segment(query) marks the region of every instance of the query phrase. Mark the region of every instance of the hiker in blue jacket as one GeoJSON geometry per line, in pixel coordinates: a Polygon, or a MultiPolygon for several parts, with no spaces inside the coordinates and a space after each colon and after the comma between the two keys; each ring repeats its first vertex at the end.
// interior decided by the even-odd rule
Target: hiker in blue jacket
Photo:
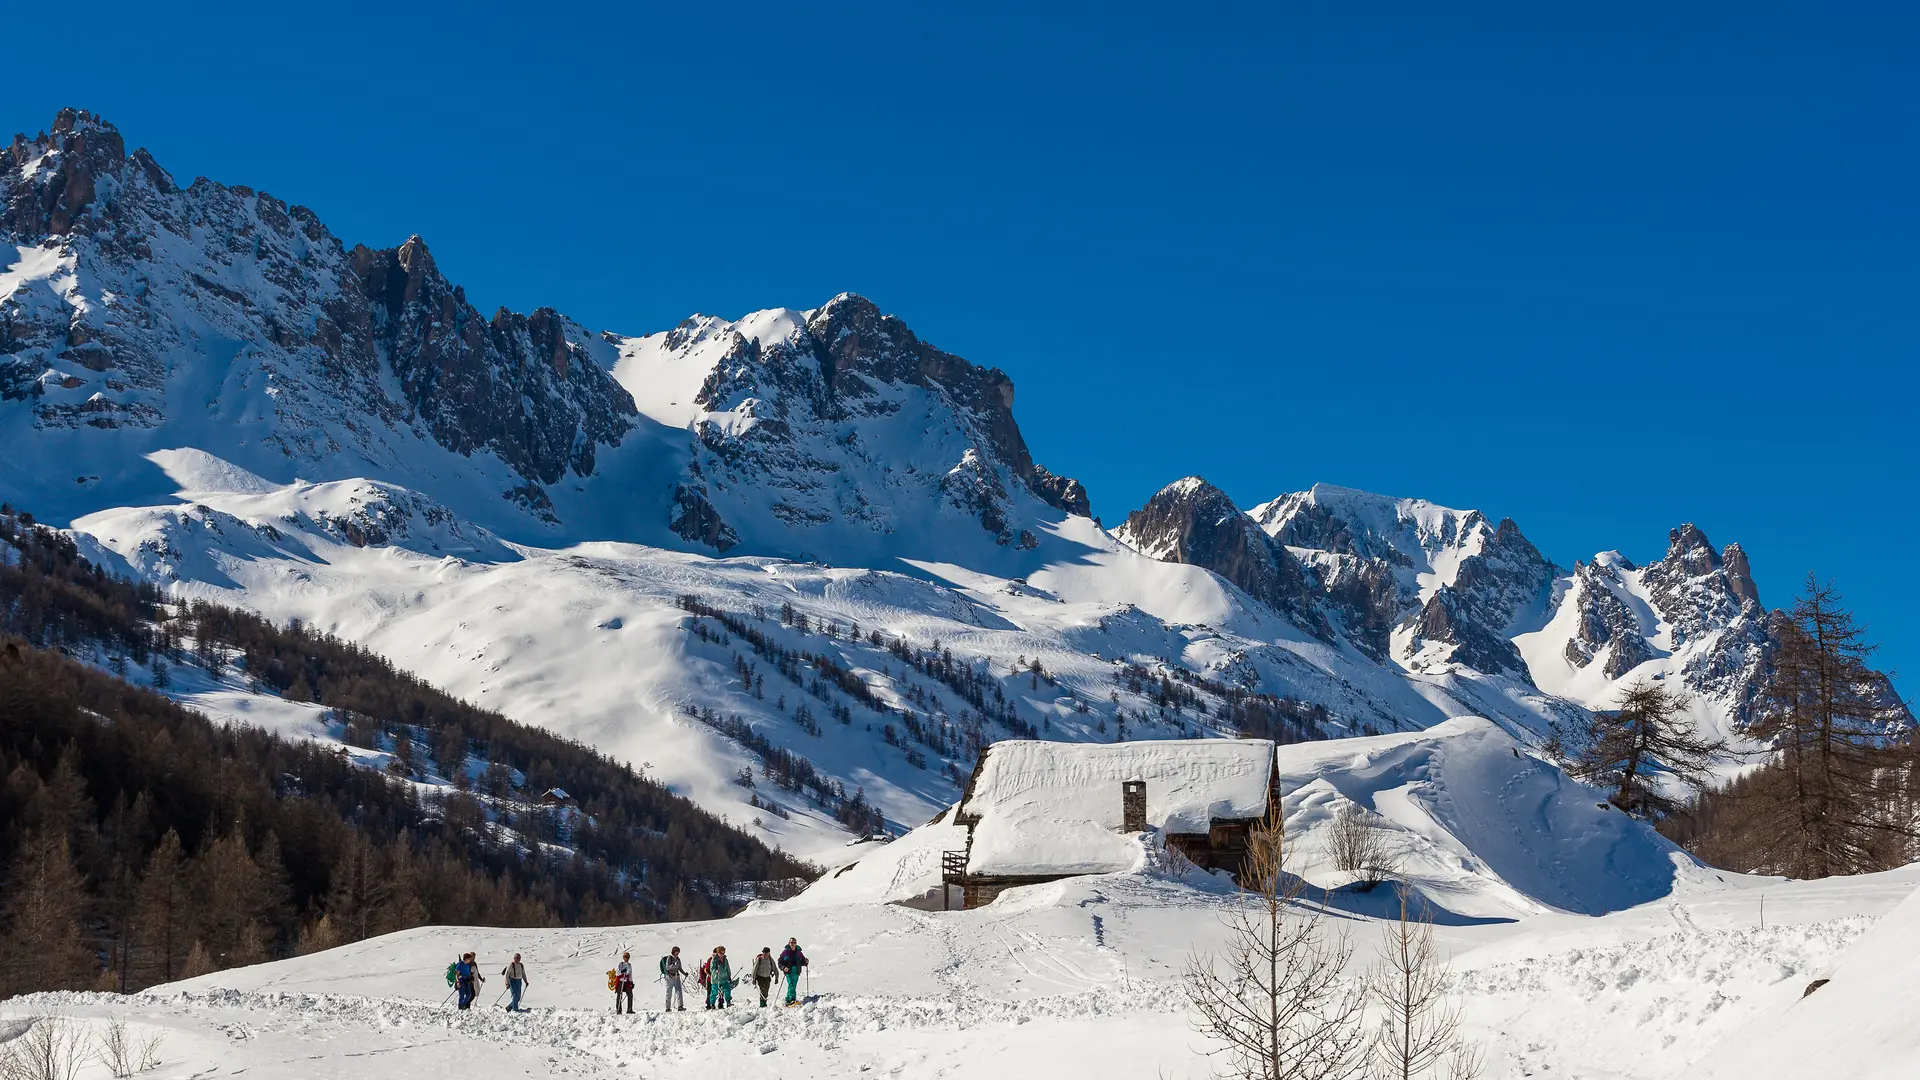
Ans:
{"type": "Polygon", "coordinates": [[[463,955],[455,967],[456,987],[458,994],[458,1009],[467,1010],[478,996],[480,984],[484,982],[484,978],[478,973],[476,954],[471,952],[463,955]]]}
{"type": "Polygon", "coordinates": [[[778,967],[786,975],[786,986],[785,1005],[794,1006],[798,1004],[798,989],[801,972],[808,964],[808,960],[795,938],[790,938],[778,960],[778,967]]]}

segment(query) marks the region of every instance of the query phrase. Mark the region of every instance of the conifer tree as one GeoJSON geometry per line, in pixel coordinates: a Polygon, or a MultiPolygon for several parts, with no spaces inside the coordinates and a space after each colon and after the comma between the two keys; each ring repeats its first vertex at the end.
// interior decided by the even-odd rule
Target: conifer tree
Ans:
{"type": "Polygon", "coordinates": [[[205,946],[215,970],[257,963],[267,959],[267,930],[265,917],[268,904],[268,884],[248,850],[241,826],[237,822],[225,836],[206,845],[193,864],[199,916],[199,943],[205,946]]]}
{"type": "Polygon", "coordinates": [[[181,978],[192,942],[193,908],[186,873],[186,861],[177,832],[169,829],[162,837],[141,876],[136,903],[131,968],[134,982],[140,987],[181,978]]]}
{"type": "Polygon", "coordinates": [[[41,829],[29,834],[12,861],[5,882],[4,903],[0,903],[3,949],[10,962],[0,966],[0,996],[86,986],[91,982],[95,960],[83,937],[80,922],[85,883],[74,866],[66,835],[57,829],[41,829]]]}
{"type": "Polygon", "coordinates": [[[1769,785],[1754,837],[1762,847],[1757,862],[1794,877],[1817,877],[1882,869],[1905,862],[1914,832],[1909,798],[1887,791],[1890,748],[1912,736],[1910,715],[1886,681],[1867,664],[1875,649],[1834,586],[1809,573],[1805,590],[1775,629],[1781,644],[1771,659],[1765,706],[1748,733],[1774,747],[1787,774],[1783,783],[1769,785]]]}
{"type": "Polygon", "coordinates": [[[1712,763],[1725,744],[1696,735],[1688,712],[1689,698],[1668,689],[1663,682],[1641,680],[1626,688],[1616,709],[1595,712],[1569,763],[1570,773],[1608,792],[1610,804],[1642,820],[1658,820],[1669,815],[1678,807],[1677,791],[1701,791],[1710,780],[1712,763]]]}

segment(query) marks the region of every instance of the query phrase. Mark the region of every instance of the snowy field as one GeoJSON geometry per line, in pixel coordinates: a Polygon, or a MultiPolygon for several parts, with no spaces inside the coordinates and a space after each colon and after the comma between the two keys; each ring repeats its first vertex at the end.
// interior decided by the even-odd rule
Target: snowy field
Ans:
{"type": "MultiPolygon", "coordinates": [[[[53,993],[0,1003],[0,1030],[17,1030],[28,1017],[53,1014],[99,1030],[114,1015],[163,1037],[158,1077],[404,1077],[451,1072],[514,1076],[670,1076],[692,1069],[764,1077],[1201,1077],[1209,1074],[1179,980],[1187,956],[1222,946],[1221,910],[1239,900],[1231,885],[1161,856],[1150,836],[1129,840],[1139,855],[1131,870],[1017,889],[975,912],[924,911],[883,901],[918,895],[938,881],[939,852],[961,843],[962,832],[940,823],[885,845],[862,845],[860,861],[787,903],[759,903],[732,920],[607,929],[424,928],[291,960],[219,973],[133,997],[53,993]],[[614,1015],[604,973],[628,950],[645,980],[671,944],[695,959],[724,944],[739,970],[762,947],[797,936],[813,961],[804,1008],[759,1010],[744,986],[732,1012],[661,1014],[658,983],[641,982],[639,1016],[614,1015]],[[467,949],[493,974],[517,951],[530,969],[529,1015],[447,1006],[444,967],[467,949]]],[[[1834,1005],[1828,1024],[1904,1007],[1914,988],[1914,904],[1867,940],[1866,969],[1848,946],[1916,890],[1920,869],[1808,883],[1744,877],[1704,869],[1640,826],[1593,805],[1486,722],[1460,721],[1429,732],[1282,749],[1289,793],[1333,789],[1379,815],[1407,849],[1406,874],[1434,903],[1438,938],[1454,963],[1468,1031],[1488,1048],[1490,1079],[1655,1080],[1695,1076],[1741,1041],[1781,1028],[1780,1013],[1834,1005]],[[1512,863],[1493,840],[1525,837],[1532,862],[1512,863]],[[1835,981],[1804,1003],[1805,985],[1824,976],[1835,981]],[[1856,969],[1871,990],[1847,990],[1856,969]],[[1583,897],[1584,912],[1555,901],[1583,897]]],[[[1370,963],[1388,896],[1357,891],[1318,856],[1330,818],[1321,799],[1289,797],[1289,833],[1300,871],[1356,946],[1350,973],[1370,963]]],[[[1736,1062],[1716,1076],[1775,1076],[1736,1062]]],[[[479,1001],[486,1007],[502,986],[495,973],[479,1001]]],[[[1797,1076],[1896,1076],[1865,1070],[1797,1076]]]]}

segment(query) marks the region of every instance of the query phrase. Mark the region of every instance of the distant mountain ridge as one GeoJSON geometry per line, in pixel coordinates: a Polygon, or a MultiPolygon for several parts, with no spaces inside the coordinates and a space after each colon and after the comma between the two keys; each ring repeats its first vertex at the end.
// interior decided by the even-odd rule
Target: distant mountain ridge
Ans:
{"type": "Polygon", "coordinates": [[[248,188],[199,179],[184,188],[143,149],[127,154],[119,130],[91,113],[67,108],[45,134],[16,137],[0,154],[0,232],[17,251],[0,277],[0,401],[21,402],[10,429],[35,431],[73,477],[40,477],[42,513],[77,503],[59,481],[92,484],[138,453],[192,444],[272,480],[364,474],[448,497],[459,486],[477,517],[530,538],[611,531],[573,518],[553,498],[563,487],[605,504],[638,479],[650,488],[615,530],[656,543],[671,535],[718,552],[758,538],[760,549],[793,547],[786,533],[844,520],[888,533],[898,519],[880,496],[925,498],[974,521],[995,545],[1033,544],[1029,505],[1087,514],[1085,491],[1034,463],[1012,415],[1012,381],[926,344],[863,298],[844,294],[814,312],[770,312],[738,324],[697,316],[670,333],[640,339],[592,333],[551,308],[482,316],[440,271],[418,235],[393,248],[346,247],[307,209],[248,188]],[[660,368],[695,365],[695,394],[659,427],[648,423],[621,376],[651,404],[660,368]],[[871,448],[850,437],[855,427],[895,435],[871,448]],[[904,479],[887,458],[909,458],[904,479]],[[624,448],[641,462],[608,461],[624,448]],[[521,518],[487,504],[502,498],[521,518]]]}
{"type": "Polygon", "coordinates": [[[1198,476],[1171,483],[1110,533],[1091,518],[1086,490],[1036,463],[1015,419],[1011,378],[938,349],[864,297],[844,293],[811,310],[769,309],[731,320],[696,314],[671,330],[637,336],[589,331],[551,308],[481,317],[416,236],[392,248],[346,247],[311,212],[251,189],[200,179],[185,188],[98,116],[63,109],[50,132],[0,149],[0,313],[0,497],[68,527],[96,562],[175,591],[314,625],[373,648],[446,690],[655,766],[709,809],[754,820],[760,836],[808,855],[805,829],[838,826],[779,817],[736,774],[786,753],[903,823],[948,804],[978,739],[1037,730],[1052,738],[1103,739],[1227,733],[1252,714],[1283,713],[1333,733],[1416,729],[1474,714],[1530,739],[1612,704],[1627,681],[1670,678],[1693,694],[1700,728],[1733,736],[1754,713],[1775,633],[1738,544],[1719,551],[1692,524],[1674,530],[1666,556],[1642,568],[1610,552],[1562,569],[1508,519],[1323,484],[1243,509],[1198,476]],[[711,608],[735,622],[719,633],[686,612],[711,608]],[[783,639],[743,652],[737,626],[783,639]]]}

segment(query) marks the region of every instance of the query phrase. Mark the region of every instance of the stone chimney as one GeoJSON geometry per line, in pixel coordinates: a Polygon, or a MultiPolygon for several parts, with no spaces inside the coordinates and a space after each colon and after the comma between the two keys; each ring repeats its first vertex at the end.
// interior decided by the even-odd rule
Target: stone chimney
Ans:
{"type": "Polygon", "coordinates": [[[1122,782],[1122,831],[1128,833],[1144,832],[1147,828],[1146,799],[1146,781],[1137,778],[1122,782]]]}

